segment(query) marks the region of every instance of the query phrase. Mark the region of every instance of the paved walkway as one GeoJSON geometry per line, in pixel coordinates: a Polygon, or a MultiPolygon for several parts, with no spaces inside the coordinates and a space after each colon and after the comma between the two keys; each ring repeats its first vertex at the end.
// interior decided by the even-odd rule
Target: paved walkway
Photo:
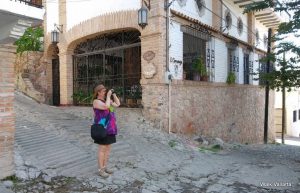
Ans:
{"type": "MultiPolygon", "coordinates": [[[[90,128],[91,120],[84,119],[69,113],[65,113],[63,107],[62,109],[45,105],[41,105],[33,103],[29,100],[25,101],[20,95],[16,95],[16,99],[19,104],[16,123],[16,143],[22,150],[24,156],[31,158],[39,170],[52,170],[56,175],[71,176],[86,176],[96,174],[97,170],[97,145],[94,145],[90,137],[90,128]],[[32,112],[30,112],[33,107],[32,112]]],[[[130,161],[130,158],[134,158],[134,148],[130,146],[127,140],[123,139],[124,140],[118,140],[117,144],[113,146],[113,152],[111,159],[113,161],[123,160],[121,162],[130,161]]]]}
{"type": "MultiPolygon", "coordinates": [[[[286,145],[300,146],[300,137],[286,136],[285,135],[284,140],[286,145]]],[[[281,143],[281,135],[279,138],[277,135],[276,142],[281,143]]]]}
{"type": "Polygon", "coordinates": [[[16,103],[15,108],[17,116],[16,125],[16,162],[18,175],[24,177],[29,176],[33,181],[22,182],[24,190],[19,192],[76,192],[103,192],[164,193],[224,192],[236,193],[245,192],[278,192],[293,193],[300,192],[300,147],[277,145],[244,145],[240,144],[230,145],[219,153],[215,154],[208,151],[199,151],[199,147],[192,141],[186,141],[174,135],[169,135],[155,129],[142,118],[140,109],[120,109],[116,112],[120,131],[117,138],[117,143],[113,145],[110,163],[116,170],[114,174],[107,179],[103,179],[97,175],[97,145],[92,142],[89,129],[92,117],[91,107],[53,107],[35,102],[20,94],[16,94],[16,103]],[[75,182],[59,175],[76,177],[75,182]]]}
{"type": "Polygon", "coordinates": [[[3,184],[0,184],[0,193],[13,193],[13,191],[9,189],[6,188],[6,186],[5,188],[3,184]]]}

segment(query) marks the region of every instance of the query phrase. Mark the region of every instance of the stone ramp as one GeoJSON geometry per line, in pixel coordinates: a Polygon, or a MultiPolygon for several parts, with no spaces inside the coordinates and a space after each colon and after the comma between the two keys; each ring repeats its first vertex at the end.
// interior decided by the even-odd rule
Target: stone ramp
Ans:
{"type": "Polygon", "coordinates": [[[0,185],[0,193],[13,193],[13,191],[9,189],[7,189],[1,182],[0,185]]]}
{"type": "MultiPolygon", "coordinates": [[[[35,102],[26,97],[16,94],[16,101],[17,102],[16,111],[17,116],[16,123],[16,128],[15,141],[18,147],[20,148],[25,160],[34,160],[34,166],[46,173],[49,169],[58,175],[69,176],[84,176],[97,175],[98,166],[97,159],[97,155],[98,145],[94,144],[90,136],[90,126],[91,122],[90,115],[86,117],[76,116],[75,113],[68,112],[69,108],[65,107],[53,107],[35,102]]],[[[113,166],[121,166],[136,159],[136,149],[134,143],[133,144],[129,135],[123,135],[123,131],[121,131],[117,138],[117,143],[112,145],[112,150],[109,163],[113,166]]],[[[90,109],[82,108],[77,109],[87,115],[90,109]]],[[[121,130],[127,130],[122,125],[121,130]]]]}
{"type": "Polygon", "coordinates": [[[24,151],[22,151],[27,158],[36,160],[34,162],[39,162],[39,166],[42,171],[50,169],[55,171],[58,175],[71,176],[80,176],[89,174],[97,172],[97,158],[93,152],[88,152],[79,146],[73,143],[64,136],[56,134],[53,132],[49,131],[35,123],[26,120],[16,121],[16,136],[15,134],[16,144],[24,151]]]}

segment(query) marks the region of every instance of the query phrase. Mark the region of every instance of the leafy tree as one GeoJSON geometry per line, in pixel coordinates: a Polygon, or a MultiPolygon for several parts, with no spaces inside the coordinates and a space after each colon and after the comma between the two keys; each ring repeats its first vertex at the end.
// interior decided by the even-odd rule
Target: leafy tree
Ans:
{"type": "Polygon", "coordinates": [[[245,8],[244,12],[246,13],[258,11],[268,8],[273,8],[275,12],[287,12],[293,15],[288,22],[284,22],[280,24],[278,28],[277,33],[273,35],[272,40],[275,45],[273,51],[264,58],[262,58],[261,62],[265,62],[269,59],[271,63],[276,63],[277,67],[278,68],[274,68],[271,72],[267,74],[263,72],[259,73],[261,79],[268,81],[270,88],[278,91],[282,91],[285,87],[289,92],[294,88],[300,87],[300,67],[296,65],[300,63],[300,50],[299,45],[297,45],[292,41],[287,41],[286,39],[290,40],[300,38],[300,0],[295,0],[283,1],[280,3],[273,0],[266,0],[264,1],[258,2],[250,4],[245,8]],[[289,54],[290,57],[284,58],[285,53],[289,54]]]}
{"type": "Polygon", "coordinates": [[[27,28],[27,29],[24,33],[15,43],[16,46],[17,44],[17,48],[16,52],[21,54],[26,51],[39,51],[42,46],[42,42],[41,42],[40,38],[44,36],[43,29],[40,27],[35,28],[29,27],[31,28],[27,28]]]}
{"type": "Polygon", "coordinates": [[[286,12],[291,14],[292,16],[288,22],[284,22],[279,25],[277,32],[271,39],[275,45],[274,50],[261,60],[264,62],[268,61],[277,64],[277,68],[274,68],[270,73],[259,72],[259,78],[262,79],[264,83],[268,83],[264,85],[269,87],[278,91],[282,91],[283,98],[282,105],[283,103],[282,114],[282,143],[284,143],[285,121],[285,90],[290,91],[294,88],[300,88],[300,67],[298,66],[300,62],[300,48],[292,40],[297,40],[300,36],[300,0],[283,0],[279,3],[278,1],[270,0],[267,0],[259,2],[253,3],[247,6],[244,11],[245,13],[259,11],[268,8],[273,8],[274,12],[286,12]],[[289,57],[285,58],[287,53],[289,57]]]}

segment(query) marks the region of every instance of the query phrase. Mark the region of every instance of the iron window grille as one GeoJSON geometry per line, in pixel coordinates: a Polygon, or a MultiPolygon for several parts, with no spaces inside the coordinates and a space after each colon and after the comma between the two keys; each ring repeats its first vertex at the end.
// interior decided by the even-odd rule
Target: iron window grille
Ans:
{"type": "MultiPolygon", "coordinates": [[[[141,78],[141,53],[140,38],[139,40],[140,33],[136,31],[128,31],[125,32],[109,34],[105,34],[85,41],[78,44],[74,51],[73,60],[73,85],[74,95],[73,99],[75,104],[79,105],[91,104],[92,100],[91,99],[94,87],[99,84],[103,84],[108,88],[114,88],[114,89],[123,102],[121,103],[126,105],[125,101],[128,99],[132,99],[137,100],[142,98],[142,90],[139,82],[141,78]]],[[[140,105],[136,104],[137,106],[129,106],[132,107],[136,107],[140,105]]]]}
{"type": "Polygon", "coordinates": [[[42,8],[43,7],[42,4],[42,0],[14,0],[17,1],[22,2],[28,5],[33,7],[42,8]]]}

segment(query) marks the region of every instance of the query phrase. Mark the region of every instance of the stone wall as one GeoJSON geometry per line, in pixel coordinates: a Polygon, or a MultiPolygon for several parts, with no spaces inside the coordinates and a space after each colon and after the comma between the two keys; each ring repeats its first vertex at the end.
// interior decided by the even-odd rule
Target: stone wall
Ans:
{"type": "MultiPolygon", "coordinates": [[[[257,86],[245,85],[235,85],[231,86],[221,83],[212,83],[185,81],[173,81],[171,91],[171,132],[190,135],[202,135],[210,137],[218,137],[227,142],[254,143],[259,143],[263,142],[264,124],[264,112],[265,90],[257,86]]],[[[168,132],[168,90],[166,84],[164,87],[158,86],[155,87],[145,86],[143,92],[144,114],[147,119],[151,120],[159,127],[168,132]]],[[[269,130],[268,137],[270,142],[275,139],[274,110],[274,93],[270,91],[269,116],[269,130]]]]}
{"type": "Polygon", "coordinates": [[[15,115],[13,107],[14,99],[14,71],[15,51],[15,47],[10,45],[0,45],[0,179],[13,174],[14,170],[14,161],[13,156],[14,144],[15,122],[15,115]]]}
{"type": "Polygon", "coordinates": [[[45,102],[45,96],[47,89],[46,65],[47,64],[43,62],[43,52],[26,52],[21,55],[17,55],[15,62],[15,71],[16,77],[15,81],[16,87],[17,88],[24,93],[40,102],[45,102]]]}

